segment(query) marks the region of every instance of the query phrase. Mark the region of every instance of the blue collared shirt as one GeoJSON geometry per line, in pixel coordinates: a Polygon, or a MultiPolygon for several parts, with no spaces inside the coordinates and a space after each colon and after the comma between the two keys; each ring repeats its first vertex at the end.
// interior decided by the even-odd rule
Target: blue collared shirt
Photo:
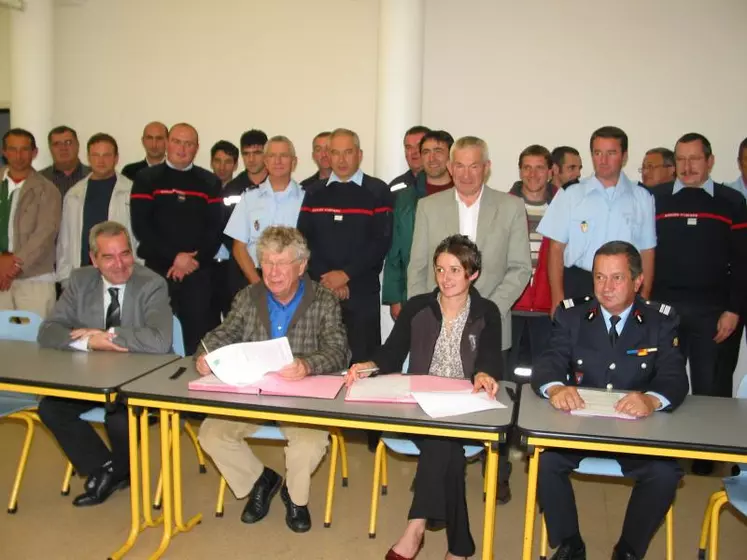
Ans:
{"type": "Polygon", "coordinates": [[[357,184],[358,186],[362,186],[364,175],[360,168],[346,181],[342,181],[333,171],[331,174],[326,184],[328,185],[332,182],[342,182],[340,183],[351,182],[357,184]]]}
{"type": "MultiPolygon", "coordinates": [[[[712,197],[714,196],[714,184],[713,180],[709,177],[705,183],[700,187],[712,197]]],[[[673,195],[678,193],[683,189],[688,187],[678,179],[677,179],[674,184],[672,192],[673,195]]]]}
{"type": "Polygon", "coordinates": [[[737,179],[730,183],[727,183],[727,186],[739,192],[747,199],[747,186],[742,175],[740,175],[737,179]]]}
{"type": "Polygon", "coordinates": [[[273,339],[286,336],[287,331],[292,318],[302,299],[305,288],[305,281],[301,279],[297,290],[294,296],[290,302],[286,304],[279,303],[268,289],[267,294],[267,301],[271,330],[270,337],[273,339]]]}
{"type": "Polygon", "coordinates": [[[250,190],[243,193],[230,218],[224,231],[227,236],[247,244],[247,250],[255,265],[259,266],[256,250],[256,245],[261,234],[267,226],[278,225],[296,227],[299,213],[304,196],[304,191],[292,178],[284,191],[274,192],[268,178],[256,189],[250,190]]]}
{"type": "Polygon", "coordinates": [[[547,209],[537,229],[539,233],[565,245],[564,262],[565,267],[576,266],[591,272],[595,253],[606,241],[619,240],[631,242],[639,251],[654,248],[656,243],[654,200],[647,190],[631,182],[622,172],[615,187],[605,188],[595,176],[583,179],[580,183],[559,191],[547,209]]]}
{"type": "MultiPolygon", "coordinates": [[[[623,330],[632,310],[633,304],[632,304],[617,316],[621,317],[615,327],[619,337],[622,334],[623,330]]],[[[649,391],[644,394],[652,395],[659,399],[661,406],[656,410],[661,410],[668,407],[671,404],[669,400],[659,393],[650,391],[649,391]]],[[[600,305],[601,314],[605,323],[605,327],[608,333],[612,325],[610,319],[612,314],[602,306],[600,305]]],[[[550,382],[540,387],[540,394],[547,398],[547,390],[554,385],[565,385],[560,382],[550,382]]]]}

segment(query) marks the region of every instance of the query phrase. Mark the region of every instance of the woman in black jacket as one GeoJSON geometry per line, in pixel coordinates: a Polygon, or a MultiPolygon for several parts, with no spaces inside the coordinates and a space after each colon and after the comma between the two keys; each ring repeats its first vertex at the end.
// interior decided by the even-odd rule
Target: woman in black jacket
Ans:
{"type": "MultiPolygon", "coordinates": [[[[346,376],[347,386],[367,375],[360,370],[378,369],[379,374],[400,372],[406,356],[410,355],[409,372],[455,378],[471,379],[476,391],[483,389],[494,397],[502,374],[501,339],[501,318],[498,306],[482,297],[472,285],[479,275],[481,268],[481,255],[476,245],[465,235],[452,235],[439,244],[433,258],[437,288],[433,292],[412,297],[403,307],[391,333],[372,361],[354,364],[346,376]]],[[[386,560],[411,560],[421,549],[427,521],[446,526],[448,545],[447,560],[466,558],[474,554],[475,546],[470,532],[465,493],[465,472],[466,462],[461,440],[423,436],[417,436],[412,439],[420,451],[407,527],[403,535],[387,553],[386,560]]]]}

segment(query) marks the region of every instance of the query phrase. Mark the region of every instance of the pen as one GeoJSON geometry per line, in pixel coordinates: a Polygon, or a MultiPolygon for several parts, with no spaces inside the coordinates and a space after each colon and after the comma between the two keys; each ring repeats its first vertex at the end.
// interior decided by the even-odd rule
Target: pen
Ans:
{"type": "MultiPolygon", "coordinates": [[[[373,367],[371,368],[366,368],[358,370],[358,373],[374,373],[379,371],[379,367],[373,367]]],[[[350,370],[343,370],[340,375],[346,375],[349,371],[350,370]]]]}
{"type": "Polygon", "coordinates": [[[210,352],[205,344],[203,340],[199,341],[201,342],[202,346],[207,354],[211,353],[210,352]]]}
{"type": "Polygon", "coordinates": [[[179,367],[176,371],[176,372],[172,374],[169,378],[170,380],[174,380],[178,378],[186,371],[186,367],[179,367]]]}

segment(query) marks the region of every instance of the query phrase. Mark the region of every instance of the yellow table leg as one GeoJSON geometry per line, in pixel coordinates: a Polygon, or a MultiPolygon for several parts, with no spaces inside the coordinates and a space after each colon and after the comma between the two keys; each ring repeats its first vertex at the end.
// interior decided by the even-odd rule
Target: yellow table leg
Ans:
{"type": "Polygon", "coordinates": [[[486,460],[485,481],[487,482],[485,508],[483,537],[482,552],[482,560],[490,560],[493,558],[493,546],[495,526],[496,504],[497,481],[498,475],[498,454],[497,445],[489,445],[486,450],[487,454],[486,460]]]}
{"type": "Polygon", "coordinates": [[[131,525],[129,534],[125,543],[115,552],[110,556],[110,560],[119,560],[133,547],[141,529],[140,526],[140,513],[139,506],[140,494],[139,483],[140,485],[138,454],[137,419],[132,407],[128,407],[128,423],[130,436],[129,440],[130,464],[130,483],[131,525]]]}
{"type": "Polygon", "coordinates": [[[160,558],[164,554],[170,543],[173,534],[172,487],[172,474],[170,440],[170,422],[172,413],[168,410],[160,409],[160,435],[161,463],[163,483],[163,496],[162,500],[163,522],[163,532],[161,541],[157,550],[151,555],[150,560],[155,560],[160,558]]]}
{"type": "Polygon", "coordinates": [[[175,527],[175,533],[190,531],[193,527],[201,521],[202,515],[198,514],[194,516],[185,524],[183,520],[183,509],[182,490],[181,471],[180,418],[179,412],[172,412],[171,417],[171,436],[173,459],[173,491],[175,527]]]}
{"type": "Polygon", "coordinates": [[[536,498],[538,467],[540,450],[536,447],[530,458],[529,467],[525,516],[524,535],[522,560],[531,560],[534,531],[534,524],[536,513],[536,498]]]}
{"type": "Polygon", "coordinates": [[[325,529],[331,527],[332,507],[334,496],[336,472],[338,447],[339,443],[338,435],[334,432],[331,433],[330,467],[328,481],[327,493],[325,506],[324,525],[325,529]]]}
{"type": "Polygon", "coordinates": [[[719,517],[723,506],[728,502],[728,497],[724,491],[724,494],[719,496],[714,503],[711,513],[710,534],[708,556],[709,560],[718,560],[718,547],[719,517]]]}
{"type": "Polygon", "coordinates": [[[154,520],[152,516],[151,507],[150,464],[149,424],[149,418],[148,409],[143,409],[140,418],[140,445],[141,451],[142,494],[143,514],[144,522],[141,530],[150,527],[155,527],[163,521],[162,515],[154,520]]]}

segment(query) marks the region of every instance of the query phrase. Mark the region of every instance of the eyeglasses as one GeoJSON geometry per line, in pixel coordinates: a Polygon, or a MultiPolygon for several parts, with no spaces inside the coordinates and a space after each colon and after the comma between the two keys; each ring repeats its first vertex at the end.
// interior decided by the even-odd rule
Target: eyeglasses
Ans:
{"type": "Polygon", "coordinates": [[[648,172],[652,172],[656,169],[663,167],[664,168],[669,168],[674,166],[670,164],[647,164],[638,169],[639,174],[644,172],[644,171],[648,172]]]}
{"type": "Polygon", "coordinates": [[[273,261],[261,260],[260,265],[263,270],[265,270],[277,267],[278,268],[288,268],[299,259],[292,259],[294,260],[282,261],[273,261]]]}
{"type": "Polygon", "coordinates": [[[61,140],[52,142],[51,145],[52,147],[57,148],[63,146],[69,147],[73,145],[75,140],[71,139],[67,139],[65,140],[61,140]]]}

